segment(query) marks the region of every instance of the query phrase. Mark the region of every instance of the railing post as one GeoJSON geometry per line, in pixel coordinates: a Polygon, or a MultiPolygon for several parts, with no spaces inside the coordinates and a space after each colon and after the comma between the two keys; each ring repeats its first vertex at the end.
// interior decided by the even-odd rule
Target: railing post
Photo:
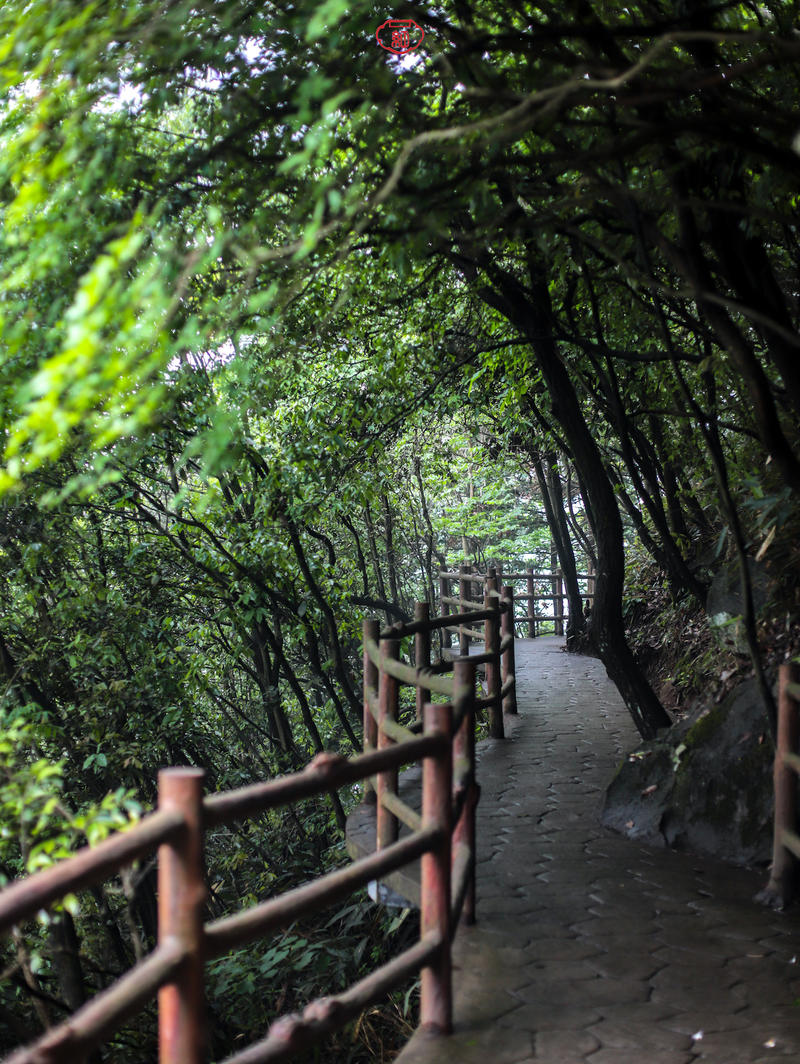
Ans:
{"type": "MultiPolygon", "coordinates": [[[[468,575],[468,565],[462,564],[459,570],[459,598],[461,602],[459,609],[460,613],[466,612],[468,608],[462,604],[471,599],[470,593],[472,582],[468,575]]],[[[459,656],[465,656],[469,654],[470,641],[470,636],[466,634],[462,625],[459,630],[459,656]]]]}
{"type": "Polygon", "coordinates": [[[175,840],[160,846],[158,853],[158,944],[177,939],[186,951],[186,957],[174,981],[162,987],[158,994],[159,1014],[159,1064],[202,1064],[206,1056],[205,1005],[203,983],[203,912],[206,896],[203,869],[202,797],[204,772],[201,768],[167,768],[159,773],[159,809],[181,811],[186,826],[175,840]]]}
{"type": "MultiPolygon", "coordinates": [[[[516,676],[515,661],[515,624],[514,615],[515,607],[513,586],[507,585],[502,588],[502,598],[508,602],[508,608],[501,615],[501,639],[505,639],[510,636],[509,646],[502,653],[502,665],[501,676],[502,684],[505,685],[508,678],[516,676]]],[[[503,699],[503,712],[510,714],[517,714],[516,679],[514,684],[503,699]]]]}
{"type": "Polygon", "coordinates": [[[563,636],[564,632],[564,614],[563,583],[561,571],[557,571],[552,577],[554,600],[554,634],[563,636]]]}
{"type": "Polygon", "coordinates": [[[441,938],[441,949],[431,964],[421,970],[420,1026],[444,1034],[452,1031],[452,981],[450,936],[452,750],[451,740],[453,708],[450,703],[428,703],[425,708],[426,734],[443,734],[448,739],[443,755],[424,758],[423,765],[422,818],[424,827],[434,827],[440,829],[441,837],[435,848],[421,857],[421,936],[436,930],[441,938]]]}
{"type": "Polygon", "coordinates": [[[532,639],[536,637],[536,622],[535,603],[534,599],[535,593],[534,586],[534,571],[532,567],[528,567],[527,570],[528,617],[528,637],[532,639]]]}
{"type": "MultiPolygon", "coordinates": [[[[415,633],[415,662],[417,670],[430,668],[431,663],[431,640],[430,629],[424,629],[415,633]]],[[[424,705],[430,698],[430,690],[423,687],[416,687],[416,720],[424,720],[424,705]]],[[[414,622],[426,622],[430,620],[430,609],[427,602],[419,601],[415,603],[414,622]]]]}
{"type": "MultiPolygon", "coordinates": [[[[376,820],[377,850],[385,848],[398,840],[398,819],[382,803],[383,795],[387,792],[397,795],[399,771],[395,768],[377,774],[377,801],[376,820]]],[[[399,694],[399,685],[397,680],[391,676],[381,667],[379,671],[379,715],[377,744],[378,750],[394,745],[393,741],[382,731],[381,724],[387,719],[396,721],[398,716],[399,694]]],[[[382,659],[399,660],[399,640],[387,639],[380,642],[382,659]]]]}
{"type": "Polygon", "coordinates": [[[465,760],[469,767],[466,800],[453,834],[453,849],[459,844],[465,844],[473,855],[469,882],[463,904],[461,919],[462,923],[470,925],[475,923],[476,911],[475,870],[476,838],[476,809],[479,795],[475,767],[475,697],[476,667],[474,663],[467,660],[454,663],[454,683],[457,694],[454,709],[459,710],[464,707],[462,722],[454,737],[453,751],[455,762],[465,760]]]}
{"type": "Polygon", "coordinates": [[[595,588],[596,584],[596,575],[594,566],[591,558],[587,556],[587,589],[584,607],[584,617],[588,618],[593,610],[595,588]]]}
{"type": "MultiPolygon", "coordinates": [[[[378,618],[365,618],[362,625],[363,639],[363,748],[365,753],[377,749],[378,733],[377,722],[370,708],[370,699],[374,705],[378,705],[378,669],[367,652],[367,643],[370,639],[378,645],[380,626],[378,618]]],[[[375,792],[370,780],[366,779],[364,783],[364,800],[374,804],[376,799],[375,792]]]]}
{"type": "Polygon", "coordinates": [[[487,695],[492,701],[489,706],[490,721],[489,726],[490,736],[494,738],[504,738],[504,729],[501,699],[500,622],[500,604],[498,598],[491,592],[496,592],[496,579],[490,575],[485,578],[484,609],[493,611],[491,616],[484,622],[485,648],[487,654],[492,654],[486,665],[487,695]]]}
{"type": "Polygon", "coordinates": [[[766,891],[777,895],[785,905],[794,893],[796,866],[795,858],[783,843],[784,831],[797,832],[797,774],[784,763],[784,755],[788,753],[797,754],[800,730],[798,702],[789,694],[788,685],[798,681],[800,671],[794,663],[782,663],[779,668],[779,695],[778,718],[774,767],[774,794],[775,800],[772,867],[769,881],[766,891]]]}
{"type": "MultiPolygon", "coordinates": [[[[450,597],[450,578],[440,574],[439,579],[440,609],[440,616],[445,617],[450,614],[449,604],[443,600],[450,597]]],[[[451,648],[451,632],[443,626],[440,630],[441,646],[443,650],[451,648]]]]}

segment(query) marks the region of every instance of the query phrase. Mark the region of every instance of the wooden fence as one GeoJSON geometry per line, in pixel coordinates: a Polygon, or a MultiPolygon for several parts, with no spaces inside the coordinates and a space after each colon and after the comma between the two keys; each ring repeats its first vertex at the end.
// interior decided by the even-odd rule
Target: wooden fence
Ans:
{"type": "MultiPolygon", "coordinates": [[[[564,587],[563,575],[560,571],[546,572],[537,572],[531,567],[522,572],[504,572],[500,567],[488,569],[489,574],[495,574],[498,582],[509,584],[515,602],[528,602],[525,614],[514,616],[514,625],[526,625],[528,638],[543,634],[544,627],[552,626],[553,634],[564,635],[569,618],[569,603],[564,587]],[[542,615],[537,612],[536,604],[542,602],[553,602],[553,617],[542,615]],[[517,589],[512,585],[524,583],[524,590],[517,589]]],[[[462,566],[458,572],[441,571],[439,575],[441,616],[447,616],[452,606],[458,609],[477,609],[474,597],[476,588],[482,588],[484,577],[473,572],[469,566],[462,566]],[[456,581],[458,585],[458,596],[452,595],[452,585],[456,581]]],[[[577,574],[579,582],[584,583],[586,590],[580,593],[588,608],[594,600],[596,575],[591,571],[577,574]]],[[[465,653],[473,634],[460,632],[460,650],[465,653]]]]}
{"type": "Polygon", "coordinates": [[[475,709],[485,704],[494,715],[514,697],[512,597],[502,597],[488,580],[485,609],[453,621],[484,622],[487,652],[432,664],[430,654],[431,634],[449,622],[423,616],[427,607],[419,603],[415,622],[379,631],[375,620],[364,625],[364,753],[351,759],[320,753],[304,771],[204,798],[202,768],[168,768],[159,773],[159,807],[137,825],[46,870],[25,878],[0,891],[0,933],[6,933],[68,894],[98,884],[158,848],[159,941],[147,958],[35,1043],[12,1054],[5,1064],[78,1064],[158,995],[160,1064],[201,1064],[206,1058],[204,962],[286,927],[298,918],[328,907],[364,885],[419,860],[421,880],[421,928],[419,942],[342,993],[312,1001],[302,1012],[277,1019],[263,1039],[227,1058],[224,1064],[258,1064],[288,1060],[317,1043],[421,970],[420,1023],[436,1033],[450,1032],[452,1015],[451,940],[460,918],[472,922],[475,912],[475,709]],[[207,830],[363,780],[377,808],[376,851],[325,876],[236,914],[205,923],[204,835],[207,830]],[[422,810],[414,810],[397,796],[398,769],[422,762],[422,810]],[[404,683],[416,688],[416,719],[407,727],[399,721],[399,687],[404,683]],[[476,666],[481,662],[493,670],[489,697],[476,699],[476,666]],[[414,666],[399,660],[399,640],[414,635],[417,655],[414,666]],[[400,839],[400,821],[411,829],[400,839]],[[434,693],[446,701],[430,701],[434,693]]]}
{"type": "MultiPolygon", "coordinates": [[[[443,634],[442,654],[455,660],[459,657],[468,658],[485,671],[486,696],[478,700],[478,709],[487,708],[489,712],[489,730],[492,738],[504,737],[503,713],[517,713],[514,644],[514,590],[510,584],[498,591],[498,577],[495,569],[489,569],[486,577],[463,572],[458,574],[441,573],[440,617],[434,622],[443,634]],[[459,597],[449,596],[449,581],[454,578],[459,579],[459,597]],[[471,598],[471,589],[476,584],[483,590],[482,603],[471,598]],[[457,652],[450,648],[449,632],[458,632],[459,644],[457,652]],[[482,642],[484,649],[476,653],[471,652],[472,641],[482,642]],[[456,613],[451,613],[451,607],[456,607],[456,613]]],[[[417,660],[430,661],[430,642],[417,645],[417,660]]],[[[411,630],[414,626],[395,625],[392,630],[411,630]]],[[[418,604],[417,609],[425,608],[423,604],[418,604]]]]}

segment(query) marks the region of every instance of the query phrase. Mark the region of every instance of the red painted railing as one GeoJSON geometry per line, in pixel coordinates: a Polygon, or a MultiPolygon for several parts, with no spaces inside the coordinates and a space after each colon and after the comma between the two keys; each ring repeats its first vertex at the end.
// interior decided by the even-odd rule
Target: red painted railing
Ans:
{"type": "Polygon", "coordinates": [[[800,858],[800,837],[798,833],[797,778],[800,773],[800,757],[797,752],[800,739],[800,669],[796,663],[786,662],[779,667],[779,695],[777,729],[774,764],[774,790],[773,855],[769,881],[756,899],[777,908],[782,908],[795,898],[798,892],[798,862],[800,858]]]}
{"type": "Polygon", "coordinates": [[[206,1059],[203,963],[232,949],[288,926],[299,917],[323,909],[362,887],[420,859],[421,865],[421,930],[419,942],[342,993],[312,1001],[302,1012],[277,1019],[262,1040],[228,1058],[225,1064],[256,1064],[288,1060],[351,1020],[421,969],[421,1023],[436,1032],[450,1031],[452,1010],[450,943],[460,917],[472,922],[475,909],[475,709],[482,702],[497,708],[514,692],[513,641],[496,639],[492,625],[513,612],[513,600],[488,587],[489,608],[471,619],[485,621],[487,653],[433,665],[430,660],[431,633],[447,621],[419,616],[414,623],[379,632],[376,622],[365,622],[364,661],[365,753],[350,759],[320,753],[303,772],[202,798],[203,770],[196,768],[170,768],[159,773],[159,808],[133,828],[0,891],[0,933],[6,933],[67,894],[97,884],[158,847],[159,930],[157,946],[146,959],[31,1046],[14,1052],[5,1064],[76,1064],[159,995],[159,1064],[199,1064],[206,1059]],[[377,836],[375,852],[312,882],[233,915],[204,925],[203,841],[206,830],[363,780],[377,803],[377,836]],[[422,762],[422,807],[419,813],[397,797],[397,775],[401,766],[422,762]],[[475,669],[479,661],[494,665],[499,676],[499,647],[506,656],[506,681],[485,700],[475,698],[475,669]],[[417,720],[408,728],[398,721],[398,687],[404,682],[417,688],[417,720]],[[418,658],[414,666],[399,661],[398,639],[414,633],[418,658]],[[400,838],[400,820],[411,830],[400,838]],[[431,692],[447,699],[431,703],[431,692]]]}
{"type": "MultiPolygon", "coordinates": [[[[527,601],[527,611],[522,615],[514,615],[514,625],[526,625],[528,637],[533,638],[542,633],[544,626],[552,626],[553,635],[564,635],[565,625],[569,618],[568,598],[565,591],[562,573],[558,571],[548,572],[536,572],[532,567],[523,572],[507,572],[499,569],[490,568],[487,572],[508,585],[523,584],[524,590],[513,589],[514,602],[527,601]],[[538,614],[536,604],[542,602],[553,602],[553,616],[538,614]]],[[[476,587],[482,588],[485,577],[472,572],[469,566],[463,565],[458,572],[442,571],[439,575],[441,616],[448,616],[451,606],[461,610],[479,609],[482,605],[473,599],[476,587]],[[453,582],[458,584],[458,597],[451,595],[453,582]]],[[[586,608],[590,609],[594,598],[596,577],[590,566],[586,573],[578,573],[577,578],[585,588],[581,593],[586,608]]],[[[470,639],[482,636],[461,631],[459,637],[462,654],[470,639]]]]}
{"type": "MultiPolygon", "coordinates": [[[[444,633],[457,632],[459,637],[458,655],[485,667],[487,695],[478,701],[478,708],[488,708],[490,736],[501,739],[504,735],[503,713],[517,713],[514,653],[514,592],[512,586],[506,584],[499,593],[496,569],[490,568],[486,577],[473,575],[463,566],[459,574],[440,573],[440,603],[441,615],[435,623],[444,633]],[[472,597],[472,589],[476,584],[483,587],[483,603],[478,603],[472,597]],[[457,598],[449,595],[450,580],[459,579],[459,594],[457,598]],[[473,654],[470,649],[473,641],[483,641],[484,651],[473,654]],[[450,614],[450,607],[455,607],[458,612],[450,614]],[[475,628],[480,623],[484,629],[475,628]]],[[[396,626],[392,628],[410,632],[415,626],[396,626]]],[[[443,640],[443,646],[449,651],[449,637],[443,640]]]]}

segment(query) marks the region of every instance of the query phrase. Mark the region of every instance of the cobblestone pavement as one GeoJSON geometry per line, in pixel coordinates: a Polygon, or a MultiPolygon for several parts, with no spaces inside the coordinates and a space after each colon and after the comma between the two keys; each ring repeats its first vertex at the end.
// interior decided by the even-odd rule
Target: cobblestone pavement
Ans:
{"type": "Polygon", "coordinates": [[[479,769],[482,794],[479,809],[478,924],[458,931],[454,957],[456,990],[454,1035],[438,1040],[417,1032],[398,1058],[398,1064],[685,1064],[696,1061],[735,1064],[800,1058],[800,916],[767,911],[751,902],[765,876],[700,857],[647,848],[603,830],[596,819],[601,792],[625,751],[635,746],[637,735],[616,691],[598,660],[564,654],[558,638],[517,642],[519,718],[507,718],[507,739],[483,743],[479,769]]]}

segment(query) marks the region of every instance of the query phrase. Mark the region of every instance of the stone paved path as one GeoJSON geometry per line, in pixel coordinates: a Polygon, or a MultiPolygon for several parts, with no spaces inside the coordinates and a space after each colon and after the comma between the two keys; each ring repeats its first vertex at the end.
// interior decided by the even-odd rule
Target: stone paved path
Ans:
{"type": "Polygon", "coordinates": [[[636,732],[600,662],[563,653],[560,639],[546,638],[516,644],[520,716],[511,722],[507,740],[483,743],[480,766],[478,924],[458,931],[455,952],[456,977],[455,1032],[450,1038],[433,1040],[419,1031],[398,1058],[398,1064],[681,1064],[696,1061],[736,1064],[800,1058],[800,916],[771,913],[750,901],[764,877],[694,856],[647,848],[601,829],[596,816],[601,790],[624,752],[636,744],[636,732]]]}

